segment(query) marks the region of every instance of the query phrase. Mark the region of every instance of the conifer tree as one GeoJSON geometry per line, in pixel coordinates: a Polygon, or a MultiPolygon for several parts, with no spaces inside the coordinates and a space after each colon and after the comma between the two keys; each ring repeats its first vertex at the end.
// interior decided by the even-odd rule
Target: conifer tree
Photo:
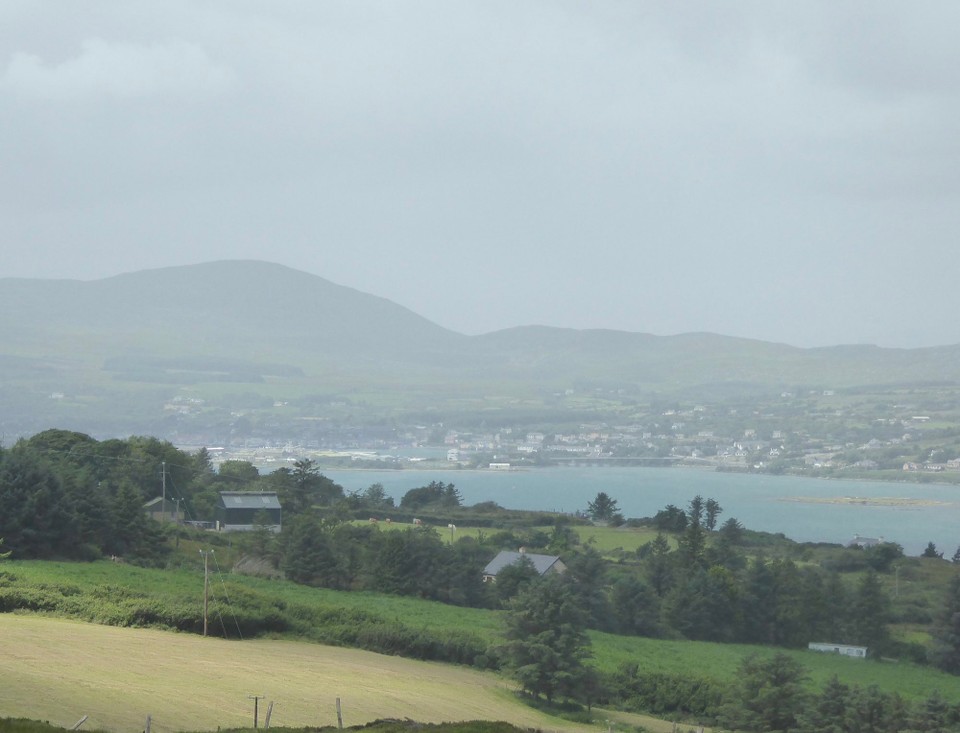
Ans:
{"type": "Polygon", "coordinates": [[[942,610],[937,619],[933,634],[933,645],[930,656],[934,665],[943,670],[955,675],[960,674],[960,574],[952,578],[942,610]]]}
{"type": "Polygon", "coordinates": [[[592,520],[605,522],[613,519],[619,512],[617,501],[604,492],[599,492],[593,501],[588,502],[587,512],[592,520]]]}
{"type": "Polygon", "coordinates": [[[845,721],[847,701],[850,691],[849,685],[842,684],[834,674],[827,682],[820,694],[812,704],[808,706],[800,716],[798,730],[802,733],[846,733],[845,721]]]}
{"type": "Polygon", "coordinates": [[[807,707],[808,695],[805,691],[803,684],[807,677],[805,671],[801,665],[783,653],[777,653],[772,657],[765,659],[752,655],[744,659],[740,666],[732,699],[722,707],[720,718],[723,725],[731,730],[743,730],[760,732],[793,730],[797,728],[798,718],[807,707]]]}
{"type": "Polygon", "coordinates": [[[508,641],[504,648],[506,662],[513,676],[525,691],[535,696],[543,696],[550,702],[557,698],[577,699],[581,697],[589,677],[584,661],[589,654],[589,640],[585,632],[586,616],[568,586],[570,581],[559,575],[551,575],[533,584],[518,595],[510,605],[506,618],[506,637],[508,641]]]}
{"type": "Polygon", "coordinates": [[[867,646],[871,656],[879,656],[889,643],[889,632],[886,625],[889,615],[890,602],[881,585],[877,575],[870,570],[861,580],[853,596],[848,618],[851,643],[867,646]]]}
{"type": "Polygon", "coordinates": [[[705,505],[706,514],[705,519],[706,528],[711,531],[715,529],[719,515],[722,513],[722,508],[716,500],[712,498],[707,498],[705,505]]]}
{"type": "Polygon", "coordinates": [[[659,597],[663,597],[673,584],[673,563],[669,544],[666,538],[662,533],[658,533],[655,539],[648,544],[649,551],[646,558],[646,572],[647,578],[653,590],[659,597]]]}

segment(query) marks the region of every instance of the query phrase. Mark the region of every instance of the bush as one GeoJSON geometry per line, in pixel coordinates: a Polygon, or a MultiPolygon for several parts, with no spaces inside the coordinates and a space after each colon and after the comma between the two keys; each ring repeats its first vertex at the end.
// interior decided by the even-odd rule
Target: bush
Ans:
{"type": "Polygon", "coordinates": [[[676,713],[704,718],[715,718],[723,701],[726,690],[725,686],[713,680],[660,673],[646,673],[639,671],[637,665],[624,665],[606,683],[611,695],[624,707],[632,711],[659,714],[676,713]]]}

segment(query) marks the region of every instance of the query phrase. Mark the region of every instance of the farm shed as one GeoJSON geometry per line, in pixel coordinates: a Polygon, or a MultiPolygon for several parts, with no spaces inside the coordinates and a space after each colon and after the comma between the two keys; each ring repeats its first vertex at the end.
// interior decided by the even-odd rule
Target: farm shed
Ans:
{"type": "Polygon", "coordinates": [[[867,655],[867,647],[850,645],[810,642],[807,649],[820,652],[833,653],[856,658],[865,658],[867,655]]]}
{"type": "Polygon", "coordinates": [[[495,581],[497,574],[505,567],[516,564],[525,558],[530,561],[536,571],[542,576],[554,573],[563,573],[567,568],[558,556],[552,556],[526,552],[522,547],[519,552],[507,551],[502,551],[488,563],[483,572],[483,582],[495,581]]]}
{"type": "Polygon", "coordinates": [[[219,530],[228,531],[252,531],[258,523],[263,522],[274,532],[280,532],[282,523],[281,518],[281,506],[276,492],[220,492],[215,512],[216,525],[219,530]]]}
{"type": "Polygon", "coordinates": [[[163,522],[169,522],[179,524],[183,522],[183,512],[179,505],[179,502],[159,496],[143,504],[144,511],[148,517],[156,521],[163,522]]]}

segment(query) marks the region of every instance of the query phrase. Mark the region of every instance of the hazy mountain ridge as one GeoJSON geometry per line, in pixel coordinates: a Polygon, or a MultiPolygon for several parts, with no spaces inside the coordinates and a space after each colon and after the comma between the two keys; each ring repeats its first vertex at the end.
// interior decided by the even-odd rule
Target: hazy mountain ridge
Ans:
{"type": "Polygon", "coordinates": [[[324,393],[340,389],[419,390],[428,404],[430,391],[476,400],[508,383],[515,393],[540,394],[549,391],[596,386],[639,393],[695,389],[704,393],[729,387],[767,391],[803,386],[822,388],[929,381],[960,381],[960,346],[913,349],[887,349],[874,346],[841,346],[811,349],[706,333],[665,336],[600,329],[582,330],[537,326],[518,327],[470,337],[444,328],[395,303],[284,266],[254,261],[227,261],[130,273],[96,281],[0,279],[0,376],[4,380],[0,408],[22,413],[33,398],[38,420],[45,419],[50,395],[66,391],[89,396],[75,404],[76,415],[93,414],[97,403],[125,382],[127,398],[149,388],[151,409],[164,402],[162,386],[224,382],[257,384],[279,380],[297,384],[303,393],[324,393]]]}
{"type": "Polygon", "coordinates": [[[691,333],[668,336],[599,329],[580,330],[542,326],[522,326],[470,337],[444,328],[395,303],[280,265],[255,261],[224,261],[136,272],[95,281],[0,279],[0,350],[10,356],[75,358],[76,340],[85,339],[88,352],[102,351],[101,365],[137,357],[141,361],[159,360],[169,367],[175,359],[228,358],[300,369],[314,361],[353,366],[349,360],[416,365],[477,371],[516,372],[540,372],[540,378],[578,373],[581,378],[614,378],[643,382],[665,379],[700,382],[739,380],[766,382],[835,380],[837,375],[891,372],[889,378],[954,379],[960,372],[960,346],[913,349],[889,349],[866,345],[848,345],[810,349],[708,333],[691,333]]]}
{"type": "MultiPolygon", "coordinates": [[[[333,341],[342,352],[374,351],[374,347],[387,351],[409,348],[451,348],[463,337],[436,325],[393,303],[283,266],[249,261],[229,261],[138,272],[95,281],[0,280],[0,306],[8,316],[0,318],[3,335],[15,331],[80,331],[104,338],[104,343],[126,350],[127,337],[151,332],[176,337],[179,329],[185,338],[203,338],[200,347],[221,353],[250,356],[251,350],[260,351],[259,343],[273,351],[301,356],[308,345],[322,340],[326,345],[333,341]]],[[[149,351],[195,353],[198,345],[178,343],[162,343],[162,348],[152,349],[148,343],[137,344],[149,351]]]]}

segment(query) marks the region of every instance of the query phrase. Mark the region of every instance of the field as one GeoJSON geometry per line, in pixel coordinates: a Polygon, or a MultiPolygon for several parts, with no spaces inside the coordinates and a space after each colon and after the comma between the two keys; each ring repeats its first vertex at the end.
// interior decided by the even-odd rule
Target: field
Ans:
{"type": "Polygon", "coordinates": [[[819,691],[833,675],[846,684],[867,687],[873,685],[888,693],[898,693],[906,699],[916,701],[924,700],[936,689],[949,701],[960,701],[960,679],[931,668],[908,663],[865,661],[805,650],[790,650],[732,644],[720,644],[704,642],[659,640],[637,637],[625,637],[591,632],[596,665],[603,671],[614,671],[618,665],[627,662],[637,664],[641,671],[660,672],[695,678],[706,678],[728,682],[734,681],[740,661],[751,653],[769,657],[778,652],[788,654],[806,669],[809,690],[819,691]]]}
{"type": "Polygon", "coordinates": [[[4,683],[0,698],[5,715],[34,717],[68,724],[89,713],[89,727],[134,729],[151,713],[156,731],[249,725],[254,704],[247,695],[263,695],[265,701],[275,701],[273,725],[336,725],[335,698],[341,697],[347,724],[355,724],[383,717],[408,717],[431,722],[484,718],[510,718],[525,725],[546,726],[545,717],[514,702],[506,688],[495,676],[465,669],[319,645],[269,640],[237,642],[150,630],[134,630],[15,615],[0,616],[5,654],[0,661],[4,683]]]}
{"type": "MultiPolygon", "coordinates": [[[[248,624],[265,617],[271,624],[260,634],[284,639],[331,642],[346,646],[364,646],[356,638],[377,640],[370,647],[410,656],[412,650],[438,648],[419,646],[418,636],[455,640],[457,645],[485,649],[500,642],[501,620],[499,612],[451,606],[417,599],[369,593],[338,592],[229,574],[211,584],[224,620],[211,615],[211,627],[218,634],[223,625],[235,640],[231,608],[248,624]],[[412,636],[416,644],[409,646],[391,646],[412,636]],[[225,590],[232,602],[228,607],[221,599],[225,590]],[[368,630],[369,636],[350,636],[368,630]]],[[[200,606],[203,573],[197,567],[173,571],[148,570],[106,562],[88,563],[4,562],[5,577],[0,579],[0,606],[13,597],[39,600],[37,608],[45,613],[116,625],[174,625],[144,614],[142,609],[173,608],[195,620],[200,606]]],[[[739,662],[750,653],[772,654],[774,650],[747,646],[628,637],[592,632],[593,664],[603,672],[614,672],[622,663],[637,663],[642,670],[709,679],[724,683],[734,680],[739,662]]],[[[924,699],[936,688],[949,700],[960,700],[960,678],[908,663],[866,662],[801,650],[789,651],[809,672],[811,689],[817,689],[835,673],[846,684],[875,685],[888,692],[897,692],[909,699],[924,699]]],[[[193,639],[185,634],[168,638],[193,639]]]]}
{"type": "MultiPolygon", "coordinates": [[[[268,703],[275,702],[270,726],[336,726],[336,699],[341,698],[344,724],[351,727],[382,718],[407,718],[422,722],[474,720],[506,720],[520,727],[559,731],[583,731],[597,728],[553,718],[522,704],[502,677],[466,668],[404,659],[355,650],[281,640],[228,641],[147,629],[126,629],[29,615],[0,614],[0,635],[3,652],[0,656],[0,716],[40,719],[68,728],[84,715],[90,715],[84,729],[141,730],[149,713],[156,733],[181,730],[215,730],[221,727],[250,727],[253,721],[253,695],[262,696],[259,721],[262,726],[268,703]]],[[[614,714],[618,719],[655,729],[668,727],[652,719],[614,714]]]]}
{"type": "MultiPolygon", "coordinates": [[[[571,525],[570,528],[577,533],[581,543],[595,547],[604,556],[617,555],[621,552],[634,553],[640,547],[655,539],[659,531],[653,528],[610,527],[587,525],[571,525]]],[[[459,526],[453,531],[438,526],[437,531],[446,541],[468,537],[476,539],[481,535],[490,535],[498,531],[494,529],[463,526],[459,526]]],[[[381,530],[392,529],[409,529],[414,527],[413,523],[395,522],[388,523],[382,522],[378,525],[381,530]]],[[[530,528],[549,534],[553,530],[553,526],[541,526],[530,528]]],[[[673,548],[677,544],[672,537],[668,537],[668,541],[673,548]]],[[[367,522],[357,520],[355,524],[364,526],[367,522]]]]}

